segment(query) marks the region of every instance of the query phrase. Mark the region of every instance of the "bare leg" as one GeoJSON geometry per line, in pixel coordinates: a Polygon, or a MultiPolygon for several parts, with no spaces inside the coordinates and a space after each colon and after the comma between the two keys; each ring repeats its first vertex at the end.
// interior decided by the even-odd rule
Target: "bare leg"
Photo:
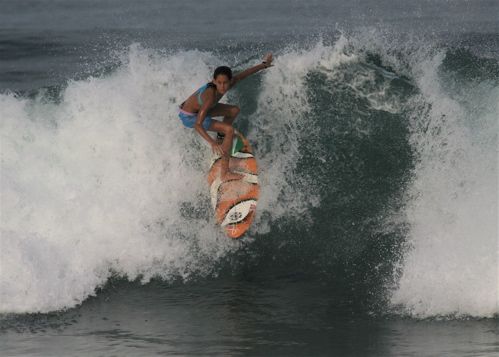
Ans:
{"type": "Polygon", "coordinates": [[[234,130],[232,126],[223,122],[213,121],[208,130],[218,132],[222,132],[225,136],[222,142],[222,147],[224,154],[221,159],[221,179],[224,181],[237,179],[241,179],[242,175],[234,173],[229,170],[229,163],[230,153],[232,148],[232,144],[234,132],[234,130]]]}
{"type": "MultiPolygon", "coordinates": [[[[239,107],[232,105],[218,103],[215,107],[210,110],[209,115],[213,117],[224,116],[223,123],[233,126],[232,125],[240,111],[239,107]]],[[[221,143],[223,141],[223,137],[224,133],[219,131],[217,137],[217,142],[221,143]]]]}
{"type": "Polygon", "coordinates": [[[236,106],[231,106],[231,107],[228,111],[228,112],[224,117],[223,122],[228,124],[231,125],[232,125],[240,111],[240,109],[236,106]]]}

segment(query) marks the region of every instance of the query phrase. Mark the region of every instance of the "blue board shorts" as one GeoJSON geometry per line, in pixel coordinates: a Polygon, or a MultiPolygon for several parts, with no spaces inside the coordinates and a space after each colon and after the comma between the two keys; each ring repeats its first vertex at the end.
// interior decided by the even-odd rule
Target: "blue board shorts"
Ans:
{"type": "MultiPolygon", "coordinates": [[[[197,119],[197,114],[195,113],[190,113],[180,109],[179,113],[179,117],[185,127],[189,128],[193,128],[195,123],[197,119]]],[[[210,116],[206,116],[202,124],[202,125],[205,130],[208,130],[213,120],[210,116]]]]}

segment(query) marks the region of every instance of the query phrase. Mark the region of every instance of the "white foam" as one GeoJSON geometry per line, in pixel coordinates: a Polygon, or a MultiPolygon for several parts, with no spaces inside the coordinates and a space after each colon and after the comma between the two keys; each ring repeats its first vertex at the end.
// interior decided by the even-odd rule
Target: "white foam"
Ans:
{"type": "MultiPolygon", "coordinates": [[[[23,312],[48,311],[74,306],[90,295],[114,273],[133,279],[139,277],[188,278],[193,274],[209,274],[220,257],[237,248],[239,243],[225,238],[219,227],[214,226],[211,212],[196,216],[193,212],[209,207],[209,189],[205,180],[209,150],[198,136],[179,125],[175,106],[211,75],[211,70],[222,61],[208,53],[193,51],[162,55],[132,45],[119,69],[109,76],[68,83],[60,103],[47,102],[43,97],[33,100],[0,94],[1,162],[0,312],[23,312]]],[[[442,57],[424,54],[402,64],[396,55],[388,53],[384,59],[398,72],[414,78],[421,93],[410,105],[416,108],[411,119],[411,144],[417,156],[413,181],[407,192],[404,215],[410,225],[409,249],[403,262],[401,278],[391,301],[415,316],[457,315],[490,316],[498,312],[497,187],[497,146],[498,89],[488,84],[469,89],[468,97],[454,98],[441,86],[438,72],[442,57]]],[[[250,119],[250,140],[258,143],[257,157],[260,169],[261,195],[253,231],[265,233],[274,219],[285,216],[304,217],[310,206],[318,206],[319,200],[308,180],[295,172],[304,138],[314,137],[316,128],[310,124],[306,77],[310,71],[316,69],[333,76],[341,65],[356,60],[355,51],[344,51],[347,46],[374,48],[376,44],[371,37],[360,44],[342,36],[333,47],[320,43],[306,50],[290,50],[276,58],[276,66],[264,72],[256,113],[250,119]]],[[[397,112],[401,109],[386,104],[382,88],[368,99],[373,108],[397,112]]],[[[351,85],[358,89],[372,77],[351,85]]],[[[384,45],[374,51],[383,53],[384,45]]]]}
{"type": "Polygon", "coordinates": [[[383,65],[393,68],[396,73],[408,77],[421,93],[406,103],[398,103],[396,109],[411,112],[410,123],[411,134],[410,141],[416,160],[411,182],[405,193],[403,211],[393,213],[386,223],[386,229],[391,230],[391,221],[408,223],[407,252],[397,268],[401,273],[397,285],[392,292],[391,302],[404,313],[419,318],[446,316],[458,316],[492,317],[499,312],[498,193],[498,147],[499,87],[491,81],[457,81],[453,84],[451,78],[461,76],[457,73],[442,75],[442,63],[446,55],[425,36],[403,35],[398,38],[389,29],[380,31],[364,29],[351,39],[352,47],[365,53],[380,54],[383,65]]]}
{"type": "MultiPolygon", "coordinates": [[[[220,227],[215,226],[209,203],[209,190],[205,177],[208,167],[209,148],[200,137],[179,124],[176,107],[205,80],[209,80],[213,69],[224,61],[209,53],[194,51],[163,55],[133,45],[123,57],[123,64],[113,73],[104,77],[70,82],[62,94],[60,103],[52,103],[42,96],[34,101],[0,94],[0,116],[2,120],[2,200],[0,270],[0,312],[45,312],[74,306],[90,295],[113,274],[133,279],[140,277],[146,282],[153,276],[188,279],[193,274],[209,274],[214,272],[217,260],[228,252],[238,249],[240,243],[226,238],[220,227]],[[198,217],[193,212],[209,210],[198,217]]],[[[312,128],[303,131],[307,106],[303,81],[308,69],[322,65],[333,66],[342,59],[340,44],[337,50],[318,44],[312,52],[291,50],[277,59],[278,65],[264,73],[258,112],[250,119],[253,130],[247,137],[258,142],[265,135],[258,153],[260,177],[265,179],[256,217],[269,216],[271,220],[287,215],[297,216],[305,212],[308,205],[318,203],[317,198],[306,190],[307,184],[295,177],[294,167],[299,154],[299,137],[311,134],[312,128]],[[289,184],[302,183],[303,192],[299,196],[289,184]]],[[[254,231],[266,233],[270,220],[254,223],[254,231]]]]}
{"type": "Polygon", "coordinates": [[[421,93],[413,104],[417,108],[412,119],[412,131],[411,142],[417,158],[413,181],[407,193],[406,217],[410,225],[409,250],[403,263],[403,272],[392,298],[393,304],[402,306],[405,311],[416,317],[427,317],[444,315],[490,317],[498,313],[498,240],[497,131],[499,88],[489,83],[469,87],[460,95],[451,96],[439,76],[439,69],[444,55],[437,55],[422,60],[414,69],[416,81],[421,93]]]}
{"type": "MultiPolygon", "coordinates": [[[[272,220],[283,216],[307,219],[309,207],[319,205],[320,199],[309,179],[295,173],[296,165],[302,154],[301,146],[306,138],[307,150],[311,150],[318,129],[309,116],[311,110],[307,88],[307,74],[315,70],[327,71],[333,73],[342,64],[350,62],[357,58],[353,55],[346,55],[344,48],[348,42],[343,36],[332,46],[324,45],[321,40],[310,48],[304,49],[291,49],[275,58],[275,66],[268,70],[264,78],[258,101],[258,110],[250,120],[254,125],[250,134],[262,149],[257,151],[258,164],[265,169],[259,175],[261,182],[261,195],[258,207],[259,212],[266,211],[271,213],[272,220]]],[[[263,219],[269,215],[257,214],[258,232],[266,232],[269,228],[269,222],[263,219]]]]}
{"type": "Polygon", "coordinates": [[[28,100],[5,94],[0,96],[0,108],[2,144],[1,193],[0,312],[22,312],[49,311],[73,306],[94,293],[95,288],[104,284],[112,273],[134,279],[141,276],[145,282],[153,276],[189,278],[193,273],[206,274],[211,271],[216,260],[237,245],[224,237],[219,228],[213,225],[210,211],[199,217],[185,216],[186,206],[201,209],[209,199],[204,166],[209,151],[190,131],[179,125],[176,108],[180,101],[193,91],[203,78],[209,79],[215,58],[211,54],[192,51],[162,57],[133,45],[121,66],[113,75],[69,83],[58,105],[43,98],[28,100]]]}

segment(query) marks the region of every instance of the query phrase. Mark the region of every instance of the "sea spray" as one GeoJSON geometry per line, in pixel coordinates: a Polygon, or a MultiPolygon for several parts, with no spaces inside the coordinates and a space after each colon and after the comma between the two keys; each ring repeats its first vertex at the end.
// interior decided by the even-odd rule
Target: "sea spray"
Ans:
{"type": "MultiPolygon", "coordinates": [[[[177,116],[178,105],[200,85],[210,79],[213,68],[224,61],[207,52],[190,51],[162,54],[132,44],[115,71],[104,76],[68,82],[55,99],[42,94],[31,100],[11,94],[1,94],[2,142],[2,186],[0,312],[44,312],[76,306],[114,275],[148,282],[152,277],[173,280],[216,274],[217,261],[228,252],[238,249],[240,243],[227,239],[213,221],[205,175],[208,167],[209,148],[196,133],[183,127],[177,116]]],[[[274,219],[290,211],[275,209],[279,195],[287,183],[280,172],[269,171],[271,163],[283,168],[292,161],[293,156],[275,156],[272,163],[261,162],[260,167],[268,182],[273,182],[273,189],[259,206],[259,214],[269,211],[274,219]]],[[[299,210],[302,205],[299,197],[289,197],[286,202],[299,210]]],[[[293,170],[287,170],[286,177],[293,180],[293,170]]],[[[270,151],[260,150],[262,156],[268,155],[270,151]]],[[[289,104],[295,98],[287,98],[289,104]]]]}
{"type": "MultiPolygon", "coordinates": [[[[310,94],[307,89],[309,85],[307,76],[310,72],[319,69],[332,71],[342,64],[355,60],[355,56],[344,54],[344,47],[347,42],[346,38],[342,37],[332,46],[325,46],[321,40],[307,49],[291,49],[276,58],[274,66],[264,78],[258,101],[258,109],[251,119],[252,124],[250,132],[258,146],[266,149],[257,151],[259,160],[264,169],[261,176],[263,181],[260,205],[272,213],[269,217],[273,220],[283,216],[290,218],[307,220],[308,208],[319,205],[320,201],[312,181],[305,179],[303,173],[296,173],[296,167],[304,152],[314,150],[314,139],[318,134],[319,129],[314,123],[310,116],[312,109],[308,101],[310,94]]],[[[260,233],[268,230],[268,223],[261,219],[265,215],[260,215],[260,219],[257,223],[260,233]]]]}
{"type": "MultiPolygon", "coordinates": [[[[493,77],[462,81],[457,92],[451,81],[463,67],[442,67],[448,52],[422,40],[399,43],[385,34],[365,33],[339,36],[330,46],[321,40],[305,47],[291,46],[276,54],[275,66],[233,88],[227,100],[237,105],[239,98],[255,97],[254,106],[244,105],[235,126],[247,127],[259,161],[262,194],[255,223],[239,256],[241,243],[228,240],[213,223],[204,173],[208,166],[209,148],[196,134],[180,126],[176,112],[178,104],[210,77],[213,69],[225,60],[208,52],[189,51],[161,54],[135,45],[123,56],[121,65],[104,76],[68,82],[55,99],[43,94],[31,99],[11,94],[0,95],[2,165],[1,170],[0,311],[5,312],[44,312],[76,306],[114,275],[146,281],[155,276],[167,280],[215,275],[223,258],[235,253],[235,258],[256,257],[245,269],[262,269],[262,275],[299,270],[353,286],[366,285],[357,298],[387,295],[383,282],[393,287],[390,303],[417,318],[450,314],[490,316],[497,312],[497,160],[497,82],[493,77]]],[[[241,69],[254,63],[254,58],[241,62],[241,69]]]]}
{"type": "Polygon", "coordinates": [[[202,163],[208,149],[196,141],[196,137],[178,124],[176,106],[196,85],[194,79],[209,76],[210,55],[194,51],[167,57],[156,56],[136,46],[132,46],[126,60],[118,70],[109,76],[70,82],[60,95],[59,104],[47,98],[29,100],[6,94],[1,95],[2,141],[2,186],[0,312],[20,312],[49,311],[73,306],[82,301],[104,283],[112,273],[145,281],[154,276],[169,278],[187,278],[193,274],[209,274],[218,255],[237,246],[225,239],[211,222],[207,196],[202,163]],[[183,81],[176,81],[176,73],[186,73],[183,81]],[[202,213],[195,215],[188,212],[196,209],[202,213]]]}
{"type": "Polygon", "coordinates": [[[389,232],[392,226],[408,225],[405,247],[400,262],[394,262],[396,285],[390,301],[401,313],[420,318],[439,316],[464,316],[491,317],[498,313],[498,230],[497,141],[499,106],[499,68],[496,58],[479,58],[469,52],[443,45],[432,36],[395,35],[389,31],[368,31],[364,29],[351,38],[352,47],[359,53],[375,59],[376,64],[395,73],[416,89],[406,97],[395,102],[397,108],[403,112],[410,132],[409,142],[414,156],[408,184],[399,200],[403,203],[396,211],[388,211],[384,229],[389,232]]]}
{"type": "Polygon", "coordinates": [[[421,62],[416,80],[422,95],[414,100],[415,109],[412,119],[412,142],[417,158],[412,185],[408,189],[406,215],[411,227],[407,255],[403,263],[403,273],[392,299],[393,303],[403,306],[404,310],[414,316],[427,317],[444,315],[490,317],[498,313],[498,288],[497,201],[497,125],[499,93],[498,79],[477,84],[465,83],[467,90],[460,89],[464,94],[458,95],[451,90],[452,86],[442,81],[441,74],[444,55],[440,54],[421,62]]]}

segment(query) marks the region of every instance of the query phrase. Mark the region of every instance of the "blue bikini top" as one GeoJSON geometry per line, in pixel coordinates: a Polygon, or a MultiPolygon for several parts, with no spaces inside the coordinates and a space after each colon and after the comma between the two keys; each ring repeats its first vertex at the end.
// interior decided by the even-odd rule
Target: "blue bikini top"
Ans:
{"type": "MultiPolygon", "coordinates": [[[[204,91],[208,88],[216,88],[216,85],[211,82],[209,82],[198,89],[197,94],[198,104],[199,102],[200,107],[202,107],[203,103],[201,96],[204,91]]],[[[212,108],[218,103],[214,103],[212,107],[210,108],[212,108]]]]}

